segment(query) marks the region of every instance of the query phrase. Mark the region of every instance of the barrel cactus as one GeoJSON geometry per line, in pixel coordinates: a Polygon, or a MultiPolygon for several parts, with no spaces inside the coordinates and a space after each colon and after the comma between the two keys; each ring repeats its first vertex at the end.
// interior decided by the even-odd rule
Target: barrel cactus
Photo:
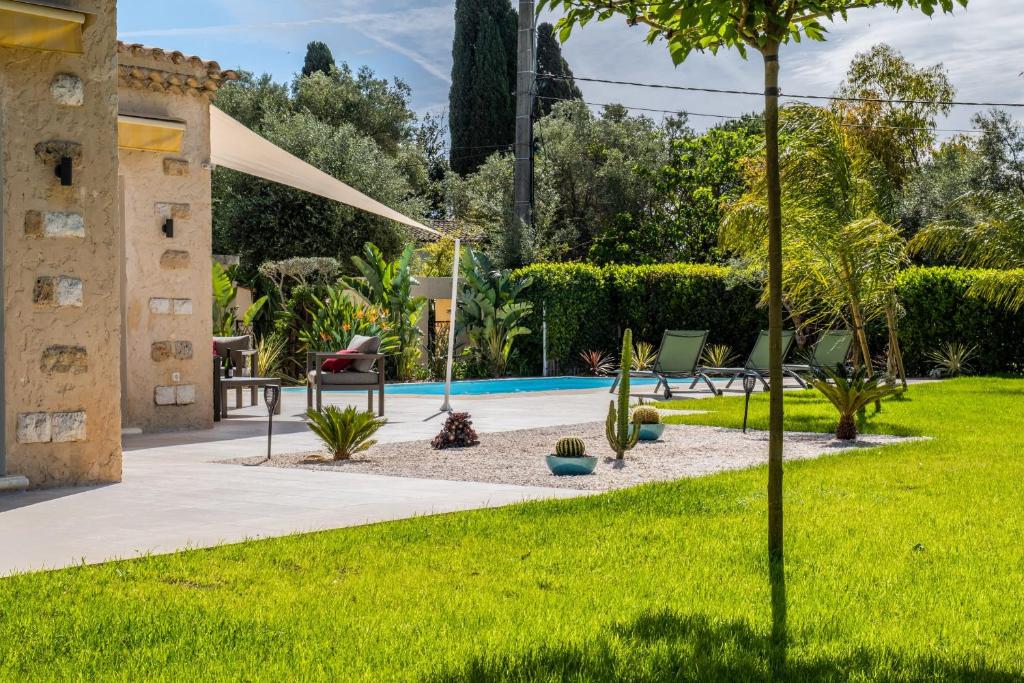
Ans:
{"type": "Polygon", "coordinates": [[[632,334],[630,329],[626,329],[623,337],[619,391],[617,399],[618,407],[615,400],[610,402],[609,413],[606,422],[606,437],[611,448],[616,454],[616,460],[623,460],[625,452],[635,447],[639,438],[639,422],[634,429],[630,430],[629,417],[630,374],[632,369],[632,334]]]}
{"type": "Polygon", "coordinates": [[[556,443],[555,450],[555,454],[560,457],[582,457],[586,455],[586,447],[584,442],[581,438],[575,437],[565,437],[559,439],[556,443]]]}
{"type": "Polygon", "coordinates": [[[632,413],[632,421],[636,423],[645,424],[660,424],[661,420],[661,417],[659,413],[655,408],[647,406],[641,406],[634,409],[632,413]]]}

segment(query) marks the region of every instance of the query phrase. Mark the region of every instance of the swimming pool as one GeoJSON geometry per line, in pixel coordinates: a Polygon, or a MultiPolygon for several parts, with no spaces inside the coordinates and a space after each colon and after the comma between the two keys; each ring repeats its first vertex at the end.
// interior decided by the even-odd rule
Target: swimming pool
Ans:
{"type": "MultiPolygon", "coordinates": [[[[539,377],[452,381],[452,395],[478,395],[570,390],[609,389],[614,381],[614,377],[585,377],[562,376],[558,377],[539,377]]],[[[386,395],[444,395],[444,382],[423,382],[421,383],[407,383],[387,384],[386,395]]],[[[650,387],[652,391],[658,380],[645,378],[632,378],[631,386],[650,387]]],[[[290,391],[306,391],[302,386],[290,391]]]]}

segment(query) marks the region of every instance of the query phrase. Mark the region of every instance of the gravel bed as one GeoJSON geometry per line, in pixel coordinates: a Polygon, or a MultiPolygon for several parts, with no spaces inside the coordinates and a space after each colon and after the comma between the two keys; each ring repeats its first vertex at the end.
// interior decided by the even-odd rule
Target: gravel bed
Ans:
{"type": "MultiPolygon", "coordinates": [[[[396,476],[603,491],[632,486],[647,482],[672,480],[756,466],[767,462],[768,440],[766,432],[683,425],[667,425],[662,440],[655,442],[643,442],[627,453],[624,461],[617,462],[605,439],[603,422],[577,425],[479,434],[480,444],[470,448],[435,451],[427,441],[378,444],[352,461],[333,462],[316,453],[276,455],[268,462],[259,463],[263,458],[244,458],[222,461],[228,463],[396,476]],[[561,436],[579,436],[586,442],[589,454],[600,458],[594,474],[579,476],[554,476],[548,470],[543,456],[552,452],[555,441],[561,436]]],[[[807,459],[854,449],[884,445],[910,440],[894,436],[863,435],[854,443],[837,441],[828,434],[790,432],[785,435],[785,456],[786,460],[807,459]]]]}

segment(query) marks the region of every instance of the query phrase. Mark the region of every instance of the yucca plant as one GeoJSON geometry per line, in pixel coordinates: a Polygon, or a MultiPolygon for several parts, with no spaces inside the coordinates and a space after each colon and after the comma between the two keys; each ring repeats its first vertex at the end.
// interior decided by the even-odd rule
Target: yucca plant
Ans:
{"type": "Polygon", "coordinates": [[[854,371],[848,378],[842,368],[831,369],[823,368],[811,381],[812,386],[824,395],[839,411],[839,420],[836,430],[836,438],[842,440],[855,440],[857,435],[856,415],[869,404],[899,392],[893,377],[878,375],[869,378],[866,368],[862,366],[854,371]]]}
{"type": "Polygon", "coordinates": [[[387,422],[382,418],[376,418],[372,412],[360,412],[354,406],[349,406],[342,410],[335,406],[328,406],[321,412],[311,408],[307,412],[310,429],[318,436],[331,453],[335,461],[349,460],[353,455],[367,450],[378,442],[371,437],[387,422]]]}
{"type": "Polygon", "coordinates": [[[938,349],[927,354],[927,358],[936,365],[937,374],[952,377],[968,374],[973,370],[968,363],[976,352],[976,346],[970,346],[957,342],[948,342],[941,345],[938,349]]]}
{"type": "Polygon", "coordinates": [[[601,351],[592,351],[581,351],[580,357],[587,371],[596,376],[602,376],[610,374],[615,368],[614,360],[611,355],[601,351]]]}
{"type": "Polygon", "coordinates": [[[653,366],[657,359],[657,351],[653,345],[647,342],[639,342],[635,344],[633,351],[633,367],[637,370],[650,370],[653,366]]]}
{"type": "Polygon", "coordinates": [[[702,365],[709,368],[727,368],[736,360],[736,356],[729,345],[723,344],[708,345],[704,349],[701,358],[702,365]]]}
{"type": "Polygon", "coordinates": [[[258,376],[265,377],[277,377],[281,375],[281,366],[286,357],[287,339],[279,334],[272,334],[261,337],[256,344],[256,371],[258,376]]]}

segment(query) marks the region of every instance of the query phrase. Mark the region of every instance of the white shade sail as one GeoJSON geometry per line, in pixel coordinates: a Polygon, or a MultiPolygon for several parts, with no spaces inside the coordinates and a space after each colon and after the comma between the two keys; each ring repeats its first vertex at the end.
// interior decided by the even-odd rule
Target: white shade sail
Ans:
{"type": "Polygon", "coordinates": [[[394,210],[367,196],[282,149],[260,136],[217,108],[211,106],[211,163],[315,194],[374,214],[429,233],[440,236],[438,232],[394,210]]]}

